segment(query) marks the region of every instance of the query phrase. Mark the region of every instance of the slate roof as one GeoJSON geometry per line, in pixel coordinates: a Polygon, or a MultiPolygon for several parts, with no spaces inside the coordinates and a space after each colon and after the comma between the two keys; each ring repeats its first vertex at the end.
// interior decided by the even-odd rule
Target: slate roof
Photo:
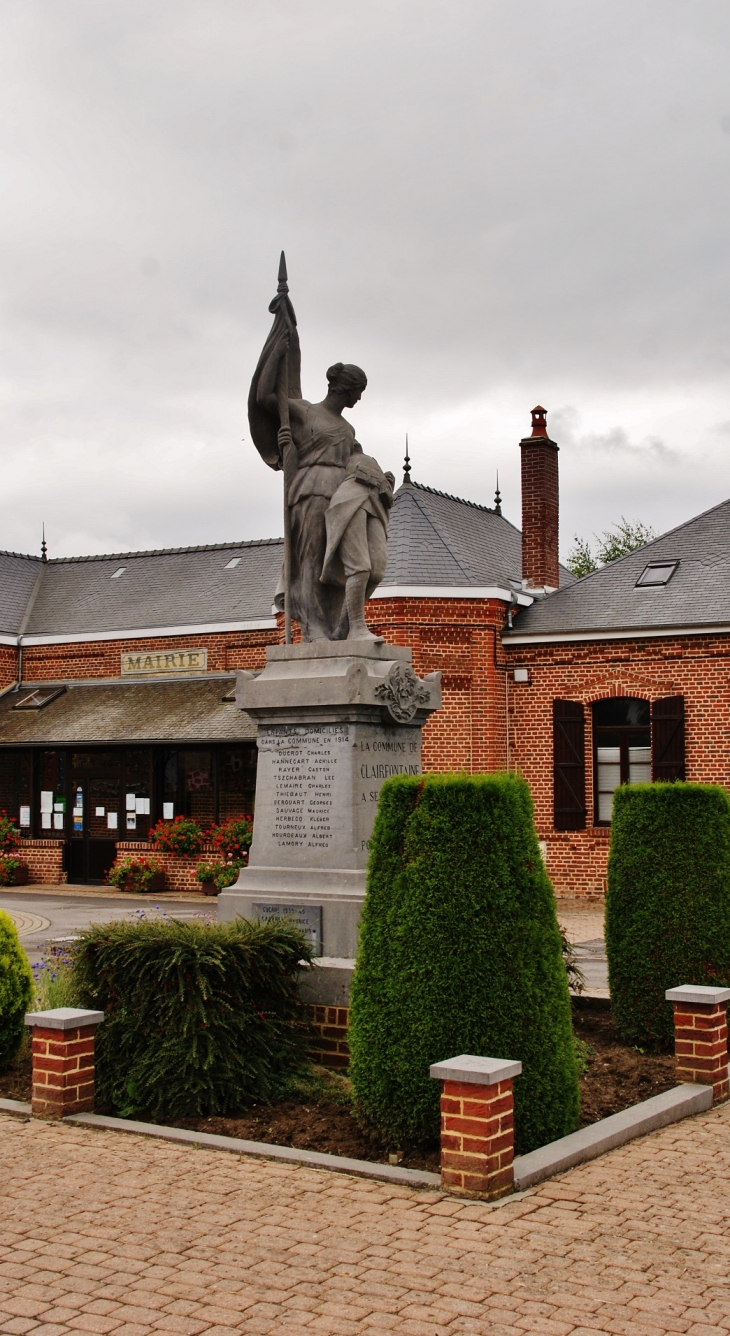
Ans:
{"type": "MultiPolygon", "coordinates": [[[[149,628],[181,627],[269,619],[282,564],[283,539],[267,540],[51,560],[0,552],[0,632],[48,636],[121,632],[149,628]],[[225,567],[234,556],[241,559],[232,570],[225,567]],[[125,574],[113,578],[121,567],[125,574]]],[[[514,525],[491,509],[412,483],[397,490],[390,522],[388,565],[383,585],[414,586],[519,587],[521,578],[521,535],[514,525]]],[[[561,584],[575,579],[567,570],[561,569],[561,584]]]]}
{"type": "Polygon", "coordinates": [[[0,552],[0,632],[16,634],[20,631],[42,564],[40,558],[7,552],[0,552]]]}
{"type": "MultiPolygon", "coordinates": [[[[413,586],[496,586],[507,588],[521,583],[521,533],[511,522],[491,509],[441,492],[417,483],[402,486],[396,493],[389,527],[387,567],[381,590],[390,585],[413,586]]],[[[561,585],[575,579],[568,570],[561,567],[561,585]]]]}
{"type": "MultiPolygon", "coordinates": [[[[256,738],[256,726],[250,716],[222,697],[234,690],[236,677],[208,677],[204,680],[150,682],[64,683],[67,690],[38,710],[13,709],[17,702],[29,694],[33,687],[25,684],[19,692],[11,691],[0,697],[0,746],[73,743],[130,742],[242,741],[256,738]]],[[[48,690],[49,682],[42,682],[42,687],[48,690]]]]}
{"type": "Polygon", "coordinates": [[[24,630],[26,634],[97,632],[270,618],[273,596],[281,568],[283,540],[263,541],[50,561],[45,565],[40,586],[24,630]],[[240,555],[240,563],[232,569],[226,569],[227,562],[240,555]],[[123,566],[126,573],[117,579],[111,577],[123,566]]]}
{"type": "Polygon", "coordinates": [[[513,630],[504,632],[505,643],[525,635],[568,635],[576,633],[664,629],[698,626],[730,626],[730,499],[612,563],[520,611],[515,617],[513,630]],[[680,563],[667,585],[636,588],[636,583],[648,564],[663,561],[680,563]]]}

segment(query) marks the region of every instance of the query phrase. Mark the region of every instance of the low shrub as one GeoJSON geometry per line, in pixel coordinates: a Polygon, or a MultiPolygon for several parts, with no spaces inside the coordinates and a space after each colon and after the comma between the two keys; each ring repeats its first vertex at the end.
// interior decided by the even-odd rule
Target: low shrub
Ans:
{"type": "Polygon", "coordinates": [[[10,854],[19,847],[21,838],[20,831],[13,820],[7,816],[7,812],[3,811],[0,814],[0,853],[5,854],[10,854]]]}
{"type": "Polygon", "coordinates": [[[198,823],[190,818],[179,816],[170,821],[161,820],[149,830],[149,838],[158,850],[185,856],[195,856],[199,854],[205,839],[204,831],[198,823]]]}
{"type": "Polygon", "coordinates": [[[0,856],[0,886],[12,886],[16,884],[17,873],[19,869],[26,866],[20,859],[12,857],[0,856]]]}
{"type": "Polygon", "coordinates": [[[253,819],[245,815],[230,819],[211,830],[210,835],[211,841],[221,852],[226,861],[238,861],[239,866],[247,862],[249,849],[252,841],[253,829],[253,819]]]}
{"type": "Polygon", "coordinates": [[[300,931],[282,922],[253,923],[240,919],[223,923],[194,923],[171,920],[100,925],[86,931],[75,949],[73,975],[82,1006],[105,1010],[105,1020],[97,1035],[96,1087],[100,1099],[123,1116],[141,1115],[159,1120],[174,1116],[232,1114],[251,1101],[272,1102],[284,1093],[290,1080],[305,1062],[303,1012],[296,985],[301,961],[311,961],[311,951],[300,931]]]}
{"type": "Polygon", "coordinates": [[[156,879],[164,879],[164,869],[156,859],[127,855],[117,859],[107,874],[109,883],[124,891],[134,893],[147,893],[152,889],[156,879]]]}
{"type": "Polygon", "coordinates": [[[606,943],[613,1018],[623,1040],[650,1050],[670,1045],[673,1038],[672,1008],[663,995],[668,988],[683,984],[730,986],[730,800],[721,786],[674,782],[620,787],[614,797],[606,901],[606,943]]]}
{"type": "Polygon", "coordinates": [[[8,914],[0,909],[0,1069],[12,1060],[19,1048],[24,1036],[24,1018],[31,1005],[34,991],[32,973],[26,956],[20,943],[16,927],[8,914]]]}
{"type": "Polygon", "coordinates": [[[515,1082],[515,1142],[520,1153],[572,1132],[578,1119],[579,1096],[570,999],[552,888],[539,851],[527,784],[515,775],[396,777],[383,786],[372,839],[367,890],[351,997],[351,1074],[357,1107],[363,1123],[391,1145],[400,1146],[436,1139],[439,1128],[439,1083],[429,1077],[429,1064],[464,1053],[522,1061],[523,1073],[515,1082]]]}

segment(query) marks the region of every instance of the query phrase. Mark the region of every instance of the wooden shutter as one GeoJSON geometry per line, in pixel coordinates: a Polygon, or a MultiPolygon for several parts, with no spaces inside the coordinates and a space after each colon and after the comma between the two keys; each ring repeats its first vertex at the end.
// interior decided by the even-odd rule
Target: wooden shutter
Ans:
{"type": "Polygon", "coordinates": [[[652,703],[651,716],[652,775],[654,781],[676,781],[685,779],[685,722],[684,697],[680,695],[656,700],[652,703]]]}
{"type": "Polygon", "coordinates": [[[585,731],[584,708],[581,702],[556,699],[553,703],[554,794],[554,827],[558,830],[576,830],[586,828],[585,775],[585,731]]]}

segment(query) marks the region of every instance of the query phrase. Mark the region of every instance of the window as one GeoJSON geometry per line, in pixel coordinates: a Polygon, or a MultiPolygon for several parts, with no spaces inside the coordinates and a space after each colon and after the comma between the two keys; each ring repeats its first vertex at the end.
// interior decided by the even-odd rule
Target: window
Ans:
{"type": "Polygon", "coordinates": [[[110,578],[113,579],[118,579],[126,573],[126,568],[120,566],[114,573],[110,578]]]}
{"type": "Polygon", "coordinates": [[[241,560],[241,556],[237,556],[230,559],[225,565],[224,569],[228,570],[233,569],[239,564],[241,560]]]}
{"type": "MultiPolygon", "coordinates": [[[[619,785],[628,783],[671,782],[685,779],[685,709],[682,695],[657,699],[652,704],[640,698],[622,697],[598,701],[592,706],[594,761],[594,824],[606,826],[611,822],[614,791],[619,785]]],[[[553,770],[554,826],[555,830],[578,830],[586,827],[584,733],[584,707],[580,701],[554,700],[553,705],[553,770]]]]}
{"type": "Polygon", "coordinates": [[[596,702],[593,707],[594,760],[595,805],[594,823],[600,825],[610,824],[614,790],[622,784],[652,782],[651,752],[651,720],[649,702],[636,698],[619,697],[596,702]]]}
{"type": "Polygon", "coordinates": [[[40,709],[49,704],[66,692],[66,686],[52,688],[37,688],[28,695],[23,697],[11,707],[15,710],[35,710],[40,709]]]}
{"type": "Polygon", "coordinates": [[[657,562],[648,564],[636,582],[635,587],[649,587],[666,585],[672,577],[679,565],[679,561],[661,563],[657,562]]]}

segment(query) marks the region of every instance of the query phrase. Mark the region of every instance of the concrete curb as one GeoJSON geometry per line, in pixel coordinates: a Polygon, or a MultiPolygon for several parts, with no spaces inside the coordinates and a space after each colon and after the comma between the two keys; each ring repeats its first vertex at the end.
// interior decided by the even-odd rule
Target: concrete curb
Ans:
{"type": "Polygon", "coordinates": [[[25,1116],[31,1116],[32,1112],[32,1104],[5,1098],[0,1098],[0,1112],[5,1112],[17,1114],[21,1114],[25,1116]]]}
{"type": "MultiPolygon", "coordinates": [[[[535,1185],[570,1168],[598,1157],[632,1140],[709,1109],[712,1105],[712,1087],[688,1082],[516,1159],[514,1163],[514,1193],[488,1205],[493,1207],[506,1205],[535,1185]]],[[[441,1190],[440,1174],[357,1160],[306,1150],[92,1114],[77,1114],[64,1118],[64,1122],[129,1133],[358,1176],[396,1185],[441,1190]]],[[[31,1104],[0,1097],[0,1112],[31,1117],[31,1104]]]]}
{"type": "Polygon", "coordinates": [[[392,1184],[441,1190],[440,1174],[363,1161],[317,1152],[178,1128],[170,1127],[99,1115],[82,1113],[68,1116],[62,1122],[102,1128],[247,1155],[370,1178],[392,1184]]]}
{"type": "Polygon", "coordinates": [[[581,1163],[597,1157],[627,1142],[710,1108],[712,1104],[713,1093],[711,1085],[683,1084],[669,1090],[516,1159],[514,1163],[514,1181],[516,1190],[525,1189],[581,1163]]]}

